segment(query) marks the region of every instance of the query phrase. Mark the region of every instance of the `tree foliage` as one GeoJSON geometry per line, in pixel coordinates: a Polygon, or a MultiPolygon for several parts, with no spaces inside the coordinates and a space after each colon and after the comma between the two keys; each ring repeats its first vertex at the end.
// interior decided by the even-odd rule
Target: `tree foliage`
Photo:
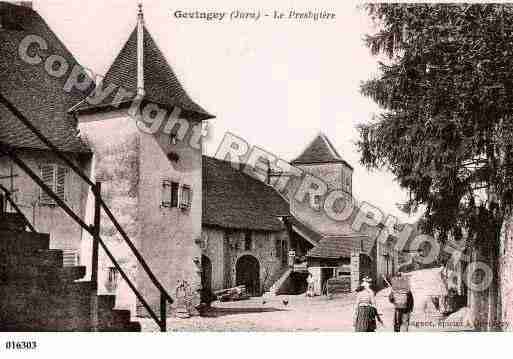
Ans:
{"type": "Polygon", "coordinates": [[[383,168],[391,171],[402,187],[408,190],[410,198],[403,208],[411,213],[423,207],[426,230],[436,231],[442,240],[449,234],[459,238],[463,230],[470,234],[470,239],[496,238],[503,217],[509,213],[512,202],[513,174],[513,4],[371,4],[364,7],[376,26],[376,32],[366,36],[365,42],[372,54],[379,58],[379,76],[362,83],[360,91],[380,105],[382,112],[369,122],[359,126],[360,136],[358,143],[362,164],[369,168],[383,168]]]}

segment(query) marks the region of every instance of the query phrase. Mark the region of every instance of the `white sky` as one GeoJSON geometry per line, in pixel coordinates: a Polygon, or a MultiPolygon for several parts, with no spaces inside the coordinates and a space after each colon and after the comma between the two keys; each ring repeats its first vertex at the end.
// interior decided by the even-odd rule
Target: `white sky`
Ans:
{"type": "MultiPolygon", "coordinates": [[[[406,195],[386,172],[369,172],[358,164],[359,155],[354,144],[357,138],[356,124],[369,120],[378,109],[374,103],[359,94],[359,82],[369,78],[376,72],[376,60],[363,45],[362,38],[371,28],[367,18],[352,1],[279,1],[261,0],[246,0],[243,7],[240,1],[226,0],[209,1],[192,0],[144,0],[144,10],[146,25],[190,96],[217,118],[210,122],[215,135],[207,145],[207,152],[213,155],[225,132],[230,131],[286,160],[296,157],[320,130],[326,133],[344,159],[355,168],[353,183],[355,196],[407,221],[413,221],[397,209],[395,203],[404,201],[406,195]],[[259,22],[243,21],[206,22],[199,20],[178,20],[172,15],[177,9],[218,11],[247,10],[329,10],[336,13],[337,19],[333,22],[280,22],[267,18],[259,22]]],[[[136,24],[137,0],[35,0],[34,6],[82,65],[104,75],[136,24]]]]}

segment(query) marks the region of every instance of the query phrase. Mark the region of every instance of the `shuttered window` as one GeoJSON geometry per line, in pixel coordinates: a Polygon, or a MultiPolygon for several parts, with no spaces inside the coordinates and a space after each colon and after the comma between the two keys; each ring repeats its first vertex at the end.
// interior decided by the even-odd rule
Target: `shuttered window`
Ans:
{"type": "Polygon", "coordinates": [[[179,184],[175,182],[174,181],[171,185],[171,206],[177,209],[178,205],[179,188],[179,184]]]}
{"type": "Polygon", "coordinates": [[[55,173],[55,192],[59,198],[64,200],[65,198],[65,189],[66,177],[67,169],[63,167],[59,166],[56,166],[55,173]]]}
{"type": "Polygon", "coordinates": [[[63,254],[63,265],[64,267],[68,267],[77,266],[79,263],[78,251],[73,249],[64,249],[62,250],[63,254]]]}
{"type": "Polygon", "coordinates": [[[165,208],[171,208],[171,184],[172,182],[168,180],[163,180],[162,182],[161,195],[161,206],[165,208]]]}
{"type": "MultiPolygon", "coordinates": [[[[66,167],[54,164],[46,164],[41,166],[41,178],[46,185],[62,200],[65,201],[66,199],[66,186],[68,169],[66,167]]],[[[40,204],[53,205],[56,203],[43,189],[40,189],[40,204]]]]}
{"type": "Polygon", "coordinates": [[[109,267],[108,270],[108,279],[107,277],[108,283],[108,288],[110,291],[114,291],[116,290],[118,286],[119,272],[116,267],[109,267]]]}
{"type": "Polygon", "coordinates": [[[191,189],[189,186],[185,185],[183,185],[181,190],[180,203],[180,207],[185,210],[190,209],[191,205],[191,189]]]}
{"type": "Polygon", "coordinates": [[[161,197],[161,206],[165,208],[177,208],[178,204],[179,184],[170,180],[162,180],[161,197]]]}

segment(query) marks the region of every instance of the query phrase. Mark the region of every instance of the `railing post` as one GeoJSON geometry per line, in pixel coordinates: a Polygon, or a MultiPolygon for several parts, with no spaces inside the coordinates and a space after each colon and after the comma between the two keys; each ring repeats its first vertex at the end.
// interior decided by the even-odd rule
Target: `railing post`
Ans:
{"type": "Polygon", "coordinates": [[[160,326],[161,332],[166,332],[167,330],[167,315],[166,311],[167,307],[167,299],[164,293],[160,292],[160,314],[161,322],[160,326]]]}
{"type": "Polygon", "coordinates": [[[91,293],[91,331],[98,331],[98,269],[100,226],[101,204],[100,198],[101,196],[101,183],[97,181],[93,188],[94,200],[94,222],[93,227],[92,250],[91,277],[92,288],[91,293]]]}

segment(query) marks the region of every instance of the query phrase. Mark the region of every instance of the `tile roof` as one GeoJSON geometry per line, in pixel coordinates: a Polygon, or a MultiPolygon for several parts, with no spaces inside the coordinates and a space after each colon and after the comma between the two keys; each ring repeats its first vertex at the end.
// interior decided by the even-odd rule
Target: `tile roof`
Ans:
{"type": "Polygon", "coordinates": [[[312,258],[333,259],[346,258],[350,257],[351,253],[354,249],[360,249],[362,253],[369,255],[375,242],[368,236],[355,233],[356,234],[352,234],[337,236],[326,236],[320,241],[318,245],[311,249],[307,254],[307,256],[312,258]]]}
{"type": "Polygon", "coordinates": [[[314,139],[306,148],[301,154],[301,155],[291,162],[293,165],[298,164],[305,164],[328,163],[343,163],[352,168],[346,161],[342,159],[342,158],[326,135],[321,133],[314,138],[314,139]]]}
{"type": "Polygon", "coordinates": [[[290,223],[292,225],[292,229],[297,233],[303,237],[308,237],[304,239],[306,239],[314,245],[315,244],[319,243],[322,239],[323,238],[321,234],[316,231],[309,226],[300,221],[296,218],[292,216],[287,219],[290,223]]]}
{"type": "MultiPolygon", "coordinates": [[[[77,134],[76,123],[72,116],[67,114],[67,109],[82,100],[88,93],[75,90],[68,93],[63,90],[67,76],[56,78],[49,75],[45,70],[43,64],[37,65],[31,65],[23,61],[18,55],[20,42],[28,35],[36,35],[42,37],[48,44],[48,49],[38,51],[43,59],[53,54],[62,56],[66,59],[71,69],[77,62],[71,54],[39,15],[31,9],[23,6],[18,6],[4,2],[0,2],[0,92],[12,103],[47,137],[64,152],[89,153],[89,149],[85,143],[81,141],[77,134]]],[[[0,142],[19,148],[43,150],[48,148],[2,105],[0,105],[0,142]]]]}
{"type": "Polygon", "coordinates": [[[202,221],[204,225],[218,226],[226,228],[259,230],[266,231],[284,231],[285,227],[279,217],[290,215],[288,203],[271,187],[239,170],[232,168],[232,163],[209,157],[203,156],[203,216],[202,221]]]}
{"type": "MultiPolygon", "coordinates": [[[[206,120],[214,117],[193,101],[186,92],[180,83],[171,67],[158,47],[152,36],[144,26],[143,29],[143,65],[145,100],[167,107],[172,107],[176,106],[182,109],[191,119],[206,120]]],[[[137,92],[137,59],[138,55],[137,36],[137,25],[103,79],[104,87],[113,84],[117,85],[134,94],[133,99],[137,92]]],[[[85,101],[75,109],[79,111],[87,111],[110,107],[114,101],[116,90],[111,95],[107,96],[99,105],[92,105],[85,101]]]]}

